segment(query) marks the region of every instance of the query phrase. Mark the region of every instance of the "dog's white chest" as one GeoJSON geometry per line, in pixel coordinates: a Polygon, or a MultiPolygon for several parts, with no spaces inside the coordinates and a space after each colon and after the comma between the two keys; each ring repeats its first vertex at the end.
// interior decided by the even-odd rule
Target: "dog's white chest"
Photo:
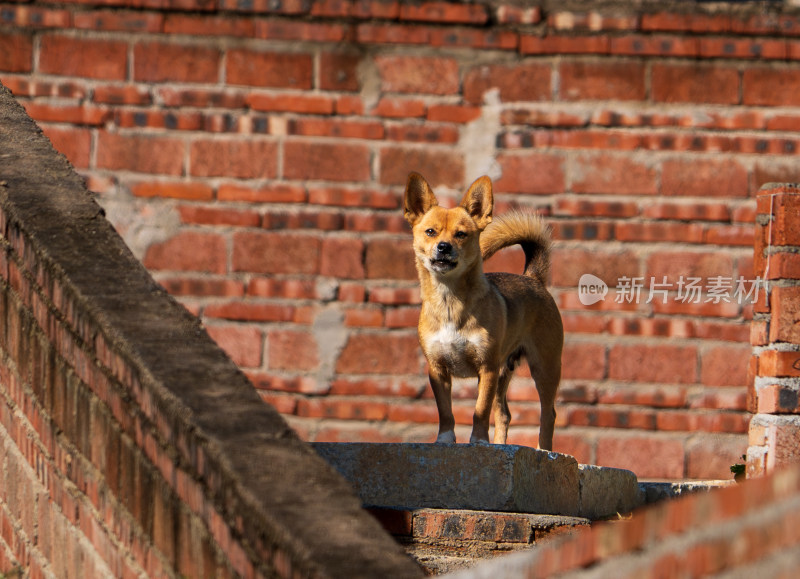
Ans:
{"type": "Polygon", "coordinates": [[[428,355],[446,365],[453,375],[459,377],[471,377],[477,374],[475,363],[476,353],[481,351],[484,347],[484,340],[479,330],[470,332],[458,328],[452,323],[443,324],[436,332],[429,335],[425,341],[425,348],[428,355]]]}

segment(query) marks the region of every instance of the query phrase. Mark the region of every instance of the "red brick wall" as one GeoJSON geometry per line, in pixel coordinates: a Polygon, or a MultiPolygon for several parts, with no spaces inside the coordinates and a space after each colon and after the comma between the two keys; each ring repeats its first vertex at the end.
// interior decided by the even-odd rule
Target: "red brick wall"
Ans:
{"type": "MultiPolygon", "coordinates": [[[[176,2],[1,3],[0,77],[87,180],[130,245],[163,285],[203,319],[210,332],[303,436],[312,440],[433,440],[435,415],[415,334],[419,298],[407,229],[399,210],[402,185],[409,170],[421,171],[444,196],[456,197],[470,180],[485,172],[495,179],[498,212],[518,205],[545,213],[556,232],[552,284],[568,333],[555,447],[588,462],[630,468],[643,477],[723,477],[746,450],[748,335],[752,308],[745,302],[680,302],[675,284],[667,302],[616,303],[614,288],[621,277],[676,283],[683,278],[753,280],[754,193],[763,182],[795,180],[800,13],[779,3],[750,3],[720,8],[685,2],[647,3],[639,10],[576,2],[563,11],[499,2],[290,1],[280,2],[176,2]],[[595,274],[612,287],[605,301],[587,308],[578,300],[577,283],[583,273],[595,274]]],[[[512,443],[535,444],[539,414],[533,386],[523,373],[512,387],[512,443]]],[[[464,382],[457,390],[456,413],[462,440],[471,420],[474,385],[464,382]]],[[[520,255],[512,251],[490,267],[520,271],[520,255]]]]}
{"type": "Polygon", "coordinates": [[[800,198],[800,189],[796,184],[766,184],[758,193],[757,206],[755,252],[755,267],[763,273],[770,286],[755,305],[751,336],[753,355],[750,360],[749,405],[755,415],[750,423],[747,459],[748,476],[761,476],[787,464],[800,462],[800,403],[797,396],[800,391],[800,332],[797,327],[800,316],[800,198]]]}

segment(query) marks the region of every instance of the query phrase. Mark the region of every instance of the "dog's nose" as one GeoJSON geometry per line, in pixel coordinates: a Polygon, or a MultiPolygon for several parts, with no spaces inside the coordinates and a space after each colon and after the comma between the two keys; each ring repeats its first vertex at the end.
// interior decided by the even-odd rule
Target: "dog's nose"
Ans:
{"type": "Polygon", "coordinates": [[[452,245],[449,243],[443,241],[438,243],[437,248],[438,252],[444,254],[449,254],[452,250],[452,245]]]}

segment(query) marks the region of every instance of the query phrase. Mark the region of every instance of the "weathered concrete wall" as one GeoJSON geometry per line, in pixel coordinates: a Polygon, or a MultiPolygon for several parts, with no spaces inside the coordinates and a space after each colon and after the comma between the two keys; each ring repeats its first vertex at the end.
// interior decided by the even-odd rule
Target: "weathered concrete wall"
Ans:
{"type": "MultiPolygon", "coordinates": [[[[202,318],[212,335],[305,439],[321,441],[431,441],[436,419],[415,334],[419,297],[406,226],[398,209],[403,180],[410,170],[420,171],[449,199],[484,171],[494,177],[499,211],[516,205],[544,213],[556,236],[552,283],[567,329],[565,376],[555,446],[587,463],[631,469],[644,478],[723,477],[746,450],[749,415],[746,407],[749,301],[736,292],[739,278],[752,280],[753,195],[765,181],[797,181],[800,11],[784,2],[461,1],[330,0],[41,1],[0,3],[0,77],[85,177],[113,222],[159,282],[202,318]],[[595,274],[611,287],[604,301],[584,306],[577,287],[584,273],[595,274]],[[641,296],[613,289],[641,277],[641,296]],[[685,291],[693,278],[703,293],[685,291]]],[[[535,391],[528,376],[522,373],[512,386],[512,443],[535,445],[539,417],[535,391]]],[[[457,385],[456,415],[461,435],[470,426],[475,384],[457,385]]],[[[510,252],[490,267],[520,271],[519,253],[510,252]]]]}
{"type": "Polygon", "coordinates": [[[210,338],[198,320],[164,292],[130,252],[76,174],[4,88],[0,94],[0,431],[0,572],[22,567],[32,577],[177,577],[418,576],[421,572],[366,512],[348,485],[314,453],[258,395],[244,375],[210,338]]]}

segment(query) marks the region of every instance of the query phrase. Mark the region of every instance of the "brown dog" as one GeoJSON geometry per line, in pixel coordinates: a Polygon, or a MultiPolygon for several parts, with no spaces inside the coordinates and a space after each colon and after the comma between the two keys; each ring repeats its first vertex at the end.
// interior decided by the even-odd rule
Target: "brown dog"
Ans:
{"type": "Polygon", "coordinates": [[[521,357],[526,357],[539,394],[541,407],[539,448],[551,450],[555,418],[555,396],[560,381],[563,326],[557,306],[545,286],[549,265],[550,232],[538,216],[516,212],[492,221],[493,200],[491,179],[483,176],[472,184],[458,207],[447,209],[441,207],[429,185],[420,174],[410,173],[405,191],[404,216],[412,226],[414,251],[421,285],[422,305],[419,323],[419,339],[429,365],[429,377],[439,413],[438,443],[454,443],[455,438],[451,396],[451,377],[479,377],[478,394],[470,442],[489,442],[490,411],[494,405],[495,430],[494,443],[505,443],[510,419],[506,392],[513,372],[521,357]],[[524,275],[501,273],[483,274],[483,262],[500,249],[520,243],[525,253],[524,275]]]}

